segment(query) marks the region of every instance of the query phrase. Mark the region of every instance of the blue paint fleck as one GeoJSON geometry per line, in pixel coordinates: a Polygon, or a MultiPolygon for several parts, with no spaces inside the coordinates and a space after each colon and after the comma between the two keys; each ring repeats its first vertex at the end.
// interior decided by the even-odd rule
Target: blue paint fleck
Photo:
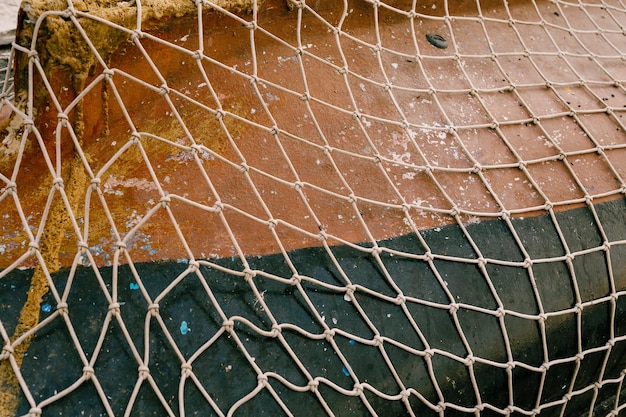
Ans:
{"type": "Polygon", "coordinates": [[[350,345],[355,345],[356,343],[356,341],[351,339],[349,342],[350,345]]]}
{"type": "Polygon", "coordinates": [[[180,331],[183,335],[187,334],[190,330],[186,321],[182,321],[180,327],[180,331]]]}
{"type": "Polygon", "coordinates": [[[82,254],[81,257],[81,263],[83,266],[87,266],[87,267],[91,266],[90,262],[86,254],[82,254]]]}
{"type": "Polygon", "coordinates": [[[129,288],[132,290],[137,290],[139,289],[139,285],[136,283],[130,283],[129,288]]]}
{"type": "Polygon", "coordinates": [[[41,306],[41,310],[46,313],[50,312],[52,310],[52,306],[50,304],[46,303],[41,306]]]}
{"type": "Polygon", "coordinates": [[[350,374],[348,370],[345,366],[342,366],[342,370],[345,376],[350,376],[350,374]]]}

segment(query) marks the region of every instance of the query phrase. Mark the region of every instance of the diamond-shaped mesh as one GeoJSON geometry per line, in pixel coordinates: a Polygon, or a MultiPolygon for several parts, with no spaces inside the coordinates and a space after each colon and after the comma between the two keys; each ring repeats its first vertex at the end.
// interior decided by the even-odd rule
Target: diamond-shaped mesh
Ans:
{"type": "Polygon", "coordinates": [[[622,1],[278,1],[80,1],[24,2],[0,97],[0,336],[0,415],[339,416],[540,416],[619,415],[626,406],[621,395],[626,365],[626,132],[625,6],[622,1]]]}

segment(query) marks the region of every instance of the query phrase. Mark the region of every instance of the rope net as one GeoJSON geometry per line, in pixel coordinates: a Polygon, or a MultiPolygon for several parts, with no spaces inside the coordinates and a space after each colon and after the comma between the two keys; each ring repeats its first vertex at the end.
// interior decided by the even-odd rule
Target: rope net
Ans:
{"type": "Polygon", "coordinates": [[[0,415],[129,415],[450,416],[619,415],[626,406],[621,395],[626,361],[626,225],[625,44],[626,6],[622,1],[449,1],[239,2],[67,2],[22,3],[19,28],[1,90],[0,213],[3,219],[0,240],[0,415]]]}

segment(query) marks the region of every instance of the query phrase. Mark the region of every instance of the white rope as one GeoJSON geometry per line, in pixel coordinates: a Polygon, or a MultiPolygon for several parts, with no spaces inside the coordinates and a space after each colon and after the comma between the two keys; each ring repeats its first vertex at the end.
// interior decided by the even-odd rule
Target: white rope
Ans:
{"type": "MultiPolygon", "coordinates": [[[[126,398],[123,416],[136,414],[148,389],[163,415],[186,415],[190,391],[206,400],[206,407],[219,416],[237,415],[257,400],[272,401],[287,415],[300,415],[283,391],[311,394],[327,415],[341,415],[333,399],[343,395],[373,415],[382,415],[376,401],[399,402],[406,415],[418,415],[418,405],[441,416],[449,412],[494,415],[568,414],[568,404],[590,397],[589,416],[611,390],[616,397],[604,414],[617,416],[625,407],[619,398],[624,376],[609,373],[626,338],[615,331],[626,290],[616,275],[626,236],[615,236],[596,204],[626,194],[622,160],[625,151],[623,41],[626,7],[620,2],[532,2],[526,7],[473,5],[473,13],[461,14],[450,1],[404,8],[376,0],[341,5],[330,14],[305,1],[292,1],[288,35],[273,33],[263,5],[253,5],[251,14],[235,13],[226,4],[197,1],[198,42],[158,37],[141,18],[155,11],[139,1],[123,6],[137,16],[131,24],[111,21],[68,0],[67,8],[37,15],[31,44],[14,44],[8,68],[17,58],[28,61],[21,76],[24,98],[9,76],[0,89],[0,112],[9,107],[18,123],[7,125],[0,184],[0,214],[16,219],[17,228],[0,239],[0,254],[8,258],[0,273],[0,283],[23,268],[35,268],[54,301],[35,326],[16,332],[0,316],[1,362],[17,380],[32,417],[90,385],[107,415],[116,415],[112,399],[126,398]],[[21,370],[20,348],[61,320],[75,352],[78,379],[45,397],[21,370]],[[68,25],[90,58],[93,72],[74,98],[54,89],[38,46],[45,41],[43,26],[68,25]],[[243,359],[257,383],[230,405],[215,397],[196,369],[226,340],[243,359]],[[112,138],[98,163],[82,148],[88,134],[74,117],[90,111],[82,106],[104,90],[118,115],[128,135],[112,138]],[[94,291],[102,298],[102,326],[95,341],[82,341],[70,300],[80,270],[91,270],[94,291]],[[146,230],[154,224],[163,224],[185,267],[157,292],[137,259],[161,260],[146,230]],[[118,328],[137,374],[131,393],[108,392],[104,380],[116,377],[97,362],[108,344],[110,325],[118,328]],[[172,326],[168,301],[189,279],[197,283],[214,317],[196,316],[172,326]],[[199,250],[191,234],[202,233],[179,214],[183,205],[210,219],[233,256],[228,266],[211,256],[213,241],[199,250]],[[123,44],[153,75],[143,80],[132,67],[116,67],[99,41],[88,37],[93,24],[130,41],[123,44]],[[418,261],[442,293],[439,298],[405,292],[404,278],[389,271],[390,258],[418,261]],[[391,393],[359,375],[345,341],[375,351],[396,389],[391,393]],[[518,219],[539,212],[550,218],[552,239],[564,248],[561,254],[544,253],[520,234],[518,219]],[[213,12],[250,42],[227,62],[213,51],[229,45],[209,45],[213,28],[202,23],[213,12]],[[287,320],[264,294],[267,283],[287,288],[312,317],[310,329],[287,320]],[[520,257],[504,260],[475,240],[475,223],[495,219],[520,257]],[[319,247],[319,253],[334,269],[334,278],[303,274],[292,252],[293,236],[319,247]],[[498,269],[520,270],[537,308],[523,311],[502,296],[498,269]],[[263,228],[284,266],[280,271],[265,270],[254,265],[255,236],[242,236],[238,223],[263,228]],[[598,237],[597,242],[572,243],[559,211],[573,205],[585,207],[598,237]],[[277,345],[302,377],[298,383],[256,358],[250,337],[277,345]],[[310,366],[293,345],[296,338],[303,345],[325,347],[349,382],[344,384],[310,366]],[[475,301],[470,294],[458,294],[446,275],[448,263],[468,265],[491,301],[475,301]],[[545,266],[561,265],[573,302],[554,311],[544,294],[545,266]],[[469,318],[481,316],[501,333],[498,360],[477,349],[469,318]],[[161,335],[181,375],[170,375],[178,389],[174,397],[162,386],[153,348],[155,334],[161,335]],[[235,314],[214,288],[225,276],[233,280],[263,321],[253,322],[245,311],[235,314]],[[581,286],[582,260],[593,256],[606,258],[607,293],[596,294],[581,286]],[[524,321],[536,328],[541,342],[539,362],[521,360],[512,324],[524,321]],[[418,311],[447,315],[459,341],[454,351],[444,348],[457,342],[430,340],[418,311]],[[126,318],[120,275],[124,267],[145,307],[143,328],[126,318]],[[585,339],[584,313],[600,305],[608,306],[608,333],[599,346],[585,339]],[[182,169],[197,174],[187,190],[172,187],[174,172],[166,172],[152,152],[166,146],[182,169]],[[319,301],[318,291],[343,299],[362,333],[344,329],[319,301]],[[367,283],[337,255],[337,243],[370,260],[381,283],[367,283]],[[454,224],[465,247],[438,250],[422,224],[454,224]],[[506,375],[507,404],[491,404],[479,374],[486,366],[506,375]],[[560,358],[552,349],[554,327],[572,318],[575,354],[560,358]],[[419,359],[432,394],[413,384],[394,358],[398,351],[419,359]],[[467,372],[463,387],[474,400],[471,404],[448,400],[449,387],[457,388],[453,376],[437,374],[443,362],[467,372]],[[43,204],[34,217],[21,171],[41,169],[43,204]],[[189,355],[180,340],[202,319],[221,323],[189,355]],[[535,374],[537,400],[531,407],[516,404],[519,388],[513,382],[519,373],[535,374]],[[384,304],[392,317],[412,332],[415,345],[397,339],[371,309],[384,304]],[[202,84],[196,87],[170,77],[160,59],[177,56],[202,84]],[[239,133],[246,129],[264,138],[272,164],[250,153],[239,133]],[[140,91],[155,107],[155,120],[147,120],[129,107],[131,91],[140,91]],[[223,140],[223,148],[210,143],[188,117],[198,111],[223,140]],[[37,103],[43,96],[59,121],[54,128],[38,124],[37,103]],[[415,253],[393,248],[385,233],[413,235],[415,253]],[[135,211],[122,214],[113,203],[133,188],[145,201],[128,203],[135,211]],[[298,200],[302,222],[265,194],[282,192],[286,201],[298,200]],[[571,365],[571,375],[553,396],[553,369],[571,365]],[[115,172],[130,162],[143,166],[145,178],[129,179],[115,172]],[[597,374],[581,387],[583,361],[597,359],[597,374]],[[59,257],[50,246],[66,240],[76,241],[75,252],[59,257]],[[281,99],[302,112],[298,120],[274,110],[281,99]],[[57,243],[44,239],[54,220],[64,225],[57,243]],[[310,150],[310,167],[291,157],[298,146],[310,150]],[[55,274],[64,260],[69,266],[66,285],[55,282],[55,274]],[[337,219],[329,218],[318,208],[321,201],[337,207],[337,219]],[[326,44],[310,44],[311,31],[326,31],[326,44]],[[250,100],[246,108],[233,106],[231,97],[240,94],[250,100]],[[341,132],[328,130],[328,119],[346,126],[341,132]],[[367,167],[367,179],[352,174],[352,167],[367,167]],[[232,183],[216,177],[216,167],[232,176],[232,183]],[[463,35],[468,27],[479,28],[476,40],[463,35]],[[436,29],[439,37],[425,39],[424,28],[436,29]],[[36,161],[23,160],[31,148],[37,148],[36,161]],[[289,80],[271,71],[277,67],[295,77],[289,80]],[[66,146],[72,145],[74,162],[67,162],[66,146]],[[320,91],[320,85],[338,89],[335,95],[320,91]],[[352,236],[343,235],[342,224],[353,228],[352,236]],[[429,188],[411,185],[415,177],[429,188]],[[387,191],[370,189],[371,180],[387,191]],[[382,26],[398,27],[392,36],[382,26]],[[155,44],[165,52],[150,54],[155,44]],[[591,166],[601,177],[590,178],[591,166]]],[[[229,364],[211,364],[227,373],[229,364]]]]}

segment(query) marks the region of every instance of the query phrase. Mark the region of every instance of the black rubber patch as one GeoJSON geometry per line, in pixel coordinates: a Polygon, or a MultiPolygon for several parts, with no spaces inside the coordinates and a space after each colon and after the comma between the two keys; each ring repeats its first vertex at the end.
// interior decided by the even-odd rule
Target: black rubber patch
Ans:
{"type": "Polygon", "coordinates": [[[426,38],[430,44],[440,49],[444,49],[448,48],[448,42],[442,35],[436,34],[426,34],[426,38]]]}
{"type": "MultiPolygon", "coordinates": [[[[538,295],[546,312],[563,311],[544,320],[549,359],[572,358],[579,353],[578,340],[584,350],[606,346],[614,322],[615,338],[626,334],[626,296],[610,305],[611,281],[618,293],[626,288],[626,245],[622,243],[626,237],[626,198],[595,205],[595,216],[584,207],[555,214],[567,245],[580,251],[603,242],[595,220],[596,215],[611,243],[609,259],[603,251],[577,254],[572,263],[582,301],[599,300],[577,313],[570,270],[564,261],[532,264],[533,280],[525,267],[487,262],[490,286],[478,265],[438,258],[431,263],[402,254],[421,254],[424,249],[413,234],[377,242],[380,247],[392,248],[398,253],[381,252],[378,258],[349,246],[332,246],[329,252],[319,247],[291,251],[288,256],[301,277],[311,277],[297,285],[287,282],[292,273],[280,254],[248,258],[250,269],[267,272],[247,279],[224,271],[242,271],[244,267],[237,258],[211,259],[214,267],[202,265],[167,292],[168,285],[189,266],[175,261],[133,265],[142,282],[142,291],[129,265],[119,266],[115,281],[112,267],[98,269],[109,293],[116,285],[120,315],[131,337],[126,339],[116,318],[106,319],[110,308],[92,269],[79,266],[67,296],[68,314],[76,335],[69,333],[65,319],[57,317],[34,335],[20,370],[38,403],[82,378],[83,366],[72,337],[77,337],[90,360],[100,337],[104,338],[93,368],[114,415],[123,415],[138,378],[138,365],[134,352],[143,354],[162,396],[175,411],[179,409],[182,358],[190,360],[195,377],[221,410],[215,413],[193,381],[184,381],[185,415],[224,416],[235,403],[258,386],[257,368],[279,375],[283,380],[270,376],[269,381],[287,407],[304,417],[326,415],[315,393],[291,391],[281,380],[303,387],[310,383],[301,366],[314,378],[321,377],[348,391],[355,385],[351,373],[386,395],[397,395],[401,390],[397,378],[432,404],[438,404],[440,391],[448,403],[470,408],[478,403],[471,378],[476,379],[483,401],[505,410],[512,397],[516,407],[529,411],[536,407],[540,373],[532,370],[543,365],[542,331],[537,321],[523,316],[539,314],[538,295]],[[370,290],[353,292],[360,309],[335,288],[346,286],[338,266],[353,284],[370,290]],[[233,331],[255,361],[253,367],[229,332],[223,332],[223,315],[234,318],[233,331]],[[323,323],[343,330],[331,339],[305,337],[304,332],[324,335],[323,323]],[[482,360],[472,364],[472,377],[466,364],[455,358],[467,358],[466,345],[482,360]],[[374,339],[373,324],[384,341],[385,358],[379,348],[360,341],[374,339]],[[281,338],[260,334],[255,328],[271,332],[273,323],[264,306],[281,327],[281,338]],[[160,322],[150,316],[148,297],[159,300],[160,322]],[[496,296],[507,310],[519,313],[496,317],[496,296]],[[405,309],[391,301],[399,291],[407,298],[405,309]],[[513,368],[509,376],[502,365],[513,360],[527,365],[513,368]],[[431,363],[410,349],[422,350],[431,349],[431,363]],[[458,306],[453,317],[449,308],[451,295],[458,306]],[[292,359],[285,345],[298,354],[299,364],[292,359]],[[263,296],[260,303],[250,284],[263,296]],[[607,262],[611,263],[613,276],[608,275],[607,262]],[[386,275],[392,277],[395,286],[389,285],[386,275]],[[387,363],[391,363],[398,375],[392,373],[387,363]],[[515,388],[509,393],[509,377],[515,388]],[[217,339],[207,348],[207,340],[217,339]]],[[[465,226],[475,245],[471,245],[457,224],[420,231],[432,253],[477,260],[476,247],[486,259],[524,262],[517,238],[532,259],[564,256],[565,250],[548,215],[511,220],[516,236],[498,219],[465,226]]],[[[575,376],[576,390],[598,381],[598,370],[605,366],[603,379],[618,378],[624,366],[625,341],[619,341],[607,360],[607,352],[587,353],[582,360],[551,366],[545,377],[541,404],[561,399],[575,376]]],[[[32,273],[17,270],[0,280],[0,322],[10,334],[24,302],[32,273]]],[[[87,381],[64,398],[45,405],[44,415],[78,415],[82,409],[95,415],[107,413],[92,383],[87,381]]],[[[317,388],[336,416],[359,417],[370,413],[360,398],[344,395],[324,382],[317,388]]],[[[567,405],[566,416],[582,415],[594,407],[594,415],[604,415],[603,402],[620,394],[620,384],[605,384],[595,403],[592,396],[579,395],[567,405]]],[[[165,409],[145,380],[134,404],[133,415],[166,415],[165,409]]],[[[264,389],[234,415],[285,415],[264,389]]],[[[404,402],[388,401],[365,389],[369,405],[382,416],[406,415],[404,402]]],[[[413,394],[409,398],[414,415],[438,417],[438,413],[413,394]]],[[[42,299],[41,321],[53,314],[57,304],[51,292],[42,299]]],[[[68,281],[68,269],[52,275],[58,293],[63,293],[68,281]]],[[[33,407],[22,393],[18,415],[26,414],[33,407]]]]}

